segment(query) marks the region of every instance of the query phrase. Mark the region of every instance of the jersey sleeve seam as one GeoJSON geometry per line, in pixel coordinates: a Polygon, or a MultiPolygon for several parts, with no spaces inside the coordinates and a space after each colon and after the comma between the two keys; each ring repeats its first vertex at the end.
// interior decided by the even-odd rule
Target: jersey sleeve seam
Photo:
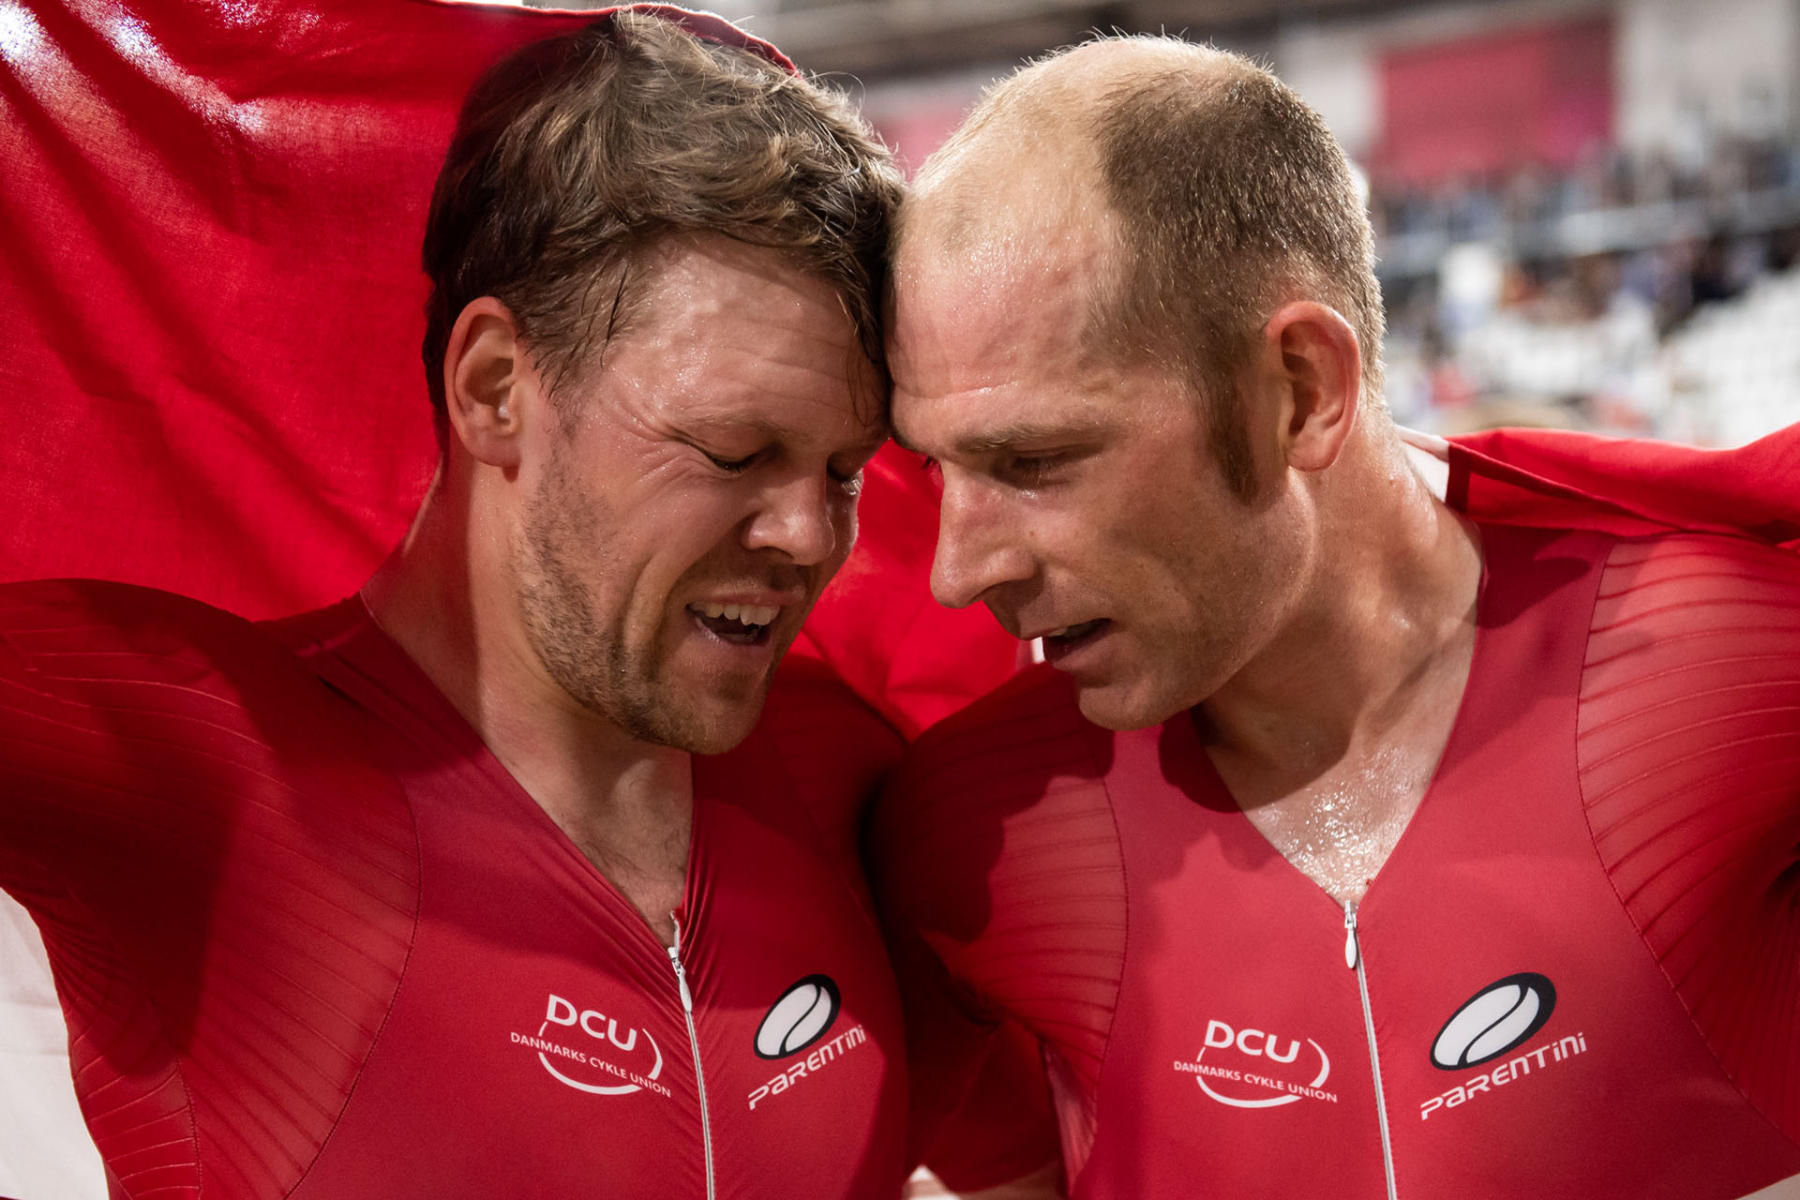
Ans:
{"type": "Polygon", "coordinates": [[[1595,572],[1592,597],[1589,604],[1588,632],[1583,641],[1582,665],[1577,679],[1576,696],[1576,716],[1571,733],[1576,792],[1596,864],[1618,904],[1621,913],[1637,935],[1639,943],[1664,980],[1708,1056],[1750,1110],[1790,1144],[1800,1146],[1800,1141],[1773,1119],[1749,1094],[1720,1057],[1710,1038],[1649,938],[1647,932],[1620,891],[1613,872],[1601,852],[1587,793],[1580,739],[1584,724],[1585,685],[1589,668],[1587,656],[1597,612],[1599,592],[1616,555],[1631,542],[1620,538],[1609,548],[1599,571],[1595,572]]]}
{"type": "MultiPolygon", "coordinates": [[[[186,1078],[182,1056],[174,1051],[173,1039],[168,1036],[169,1024],[166,1014],[154,991],[142,982],[142,972],[138,970],[134,958],[120,954],[126,948],[106,923],[100,920],[74,887],[65,881],[59,887],[70,906],[89,916],[88,920],[81,922],[87,929],[99,933],[113,949],[120,963],[132,962],[132,974],[136,979],[132,990],[143,1002],[155,1019],[158,1040],[164,1049],[182,1094],[182,1110],[187,1126],[198,1197],[208,1195],[207,1173],[200,1146],[198,1117],[195,1110],[194,1093],[186,1078]]],[[[114,1173],[114,1164],[102,1153],[109,1174],[114,1173]]],[[[85,1039],[88,1031],[83,1030],[81,1036],[85,1039]]],[[[60,1002],[61,989],[59,982],[58,993],[60,1002]]]]}
{"type": "Polygon", "coordinates": [[[326,1150],[342,1125],[371,1060],[380,1046],[387,1027],[399,1005],[409,978],[410,960],[418,945],[425,881],[422,847],[419,836],[416,816],[408,799],[407,808],[413,840],[417,884],[414,894],[410,936],[389,1002],[345,1093],[343,1101],[313,1156],[285,1194],[291,1196],[297,1193],[325,1155],[326,1150]]]}
{"type": "MultiPolygon", "coordinates": [[[[1090,724],[1086,728],[1086,754],[1107,800],[1107,814],[1114,833],[1114,843],[1118,857],[1122,912],[1124,927],[1117,976],[1114,982],[1099,1066],[1095,1075],[1092,1103],[1092,1137],[1078,1175],[1084,1173],[1101,1138],[1105,1110],[1100,1098],[1111,1062],[1114,1037],[1127,965],[1131,960],[1133,932],[1130,874],[1112,781],[1096,753],[1096,738],[1115,737],[1090,724]]],[[[1185,710],[1172,720],[1192,719],[1185,710]]],[[[1075,1178],[1069,1178],[1067,1182],[1072,1195],[1075,1189],[1075,1178]]]]}

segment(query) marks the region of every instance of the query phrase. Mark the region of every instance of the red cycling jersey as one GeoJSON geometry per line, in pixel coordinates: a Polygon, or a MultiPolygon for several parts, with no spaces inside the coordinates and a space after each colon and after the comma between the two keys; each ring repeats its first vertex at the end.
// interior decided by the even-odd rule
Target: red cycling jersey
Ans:
{"type": "Polygon", "coordinates": [[[881,806],[875,828],[880,890],[903,936],[898,952],[908,975],[948,974],[948,989],[919,989],[934,1035],[917,1039],[919,1105],[944,1106],[984,1023],[1009,1016],[1036,1034],[1046,1054],[1074,1196],[1577,1196],[1583,1200],[1735,1197],[1800,1170],[1800,561],[1783,552],[1720,536],[1634,538],[1486,526],[1476,655],[1455,727],[1424,803],[1360,905],[1346,911],[1263,840],[1219,782],[1187,714],[1148,730],[1113,735],[1084,722],[1065,678],[1036,669],[921,738],[881,806]]]}
{"type": "Polygon", "coordinates": [[[167,594],[110,584],[45,583],[0,588],[0,882],[32,911],[43,933],[69,1024],[77,1091],[116,1195],[360,1198],[618,1195],[887,1197],[899,1189],[903,1098],[898,1002],[854,862],[855,804],[900,741],[813,662],[785,664],[756,733],[733,753],[694,760],[695,815],[677,958],[492,757],[460,716],[355,601],[267,627],[167,594]]]}

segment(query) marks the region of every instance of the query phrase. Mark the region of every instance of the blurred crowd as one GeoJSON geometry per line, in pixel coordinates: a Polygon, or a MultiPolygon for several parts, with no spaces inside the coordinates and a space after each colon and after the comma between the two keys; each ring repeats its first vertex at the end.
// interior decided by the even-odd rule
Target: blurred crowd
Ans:
{"type": "Polygon", "coordinates": [[[1522,168],[1500,177],[1455,179],[1427,187],[1376,178],[1370,196],[1389,314],[1387,399],[1398,417],[1411,424],[1447,432],[1504,424],[1531,424],[1657,435],[1716,445],[1739,444],[1800,417],[1800,145],[1781,139],[1696,139],[1697,148],[1641,156],[1608,149],[1566,169],[1522,168]]]}

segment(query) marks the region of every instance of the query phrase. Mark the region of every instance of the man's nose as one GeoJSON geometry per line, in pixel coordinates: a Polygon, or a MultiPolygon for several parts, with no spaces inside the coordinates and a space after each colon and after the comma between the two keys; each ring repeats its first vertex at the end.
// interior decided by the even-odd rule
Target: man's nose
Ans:
{"type": "Polygon", "coordinates": [[[982,599],[997,586],[1030,578],[1034,570],[1032,555],[1016,522],[1011,519],[1004,503],[975,484],[959,484],[946,481],[941,504],[939,535],[931,572],[931,588],[934,598],[945,607],[961,608],[982,599]]]}
{"type": "Polygon", "coordinates": [[[852,521],[852,500],[833,494],[838,485],[825,473],[796,475],[765,488],[760,508],[745,532],[745,545],[752,549],[775,548],[798,565],[815,565],[829,560],[839,547],[839,521],[852,521]]]}

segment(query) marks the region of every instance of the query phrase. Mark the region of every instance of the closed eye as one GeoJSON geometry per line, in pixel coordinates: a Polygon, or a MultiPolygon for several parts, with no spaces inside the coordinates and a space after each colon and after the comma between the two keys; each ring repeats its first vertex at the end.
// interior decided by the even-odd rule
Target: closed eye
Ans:
{"type": "Polygon", "coordinates": [[[1003,478],[1029,488],[1042,487],[1051,481],[1050,476],[1057,470],[1085,456],[1080,451],[1066,450],[1012,454],[1003,460],[999,472],[1003,478]]]}
{"type": "Polygon", "coordinates": [[[712,465],[723,471],[734,474],[740,473],[749,468],[758,459],[759,453],[736,458],[727,458],[715,455],[702,449],[700,451],[712,465]]]}

